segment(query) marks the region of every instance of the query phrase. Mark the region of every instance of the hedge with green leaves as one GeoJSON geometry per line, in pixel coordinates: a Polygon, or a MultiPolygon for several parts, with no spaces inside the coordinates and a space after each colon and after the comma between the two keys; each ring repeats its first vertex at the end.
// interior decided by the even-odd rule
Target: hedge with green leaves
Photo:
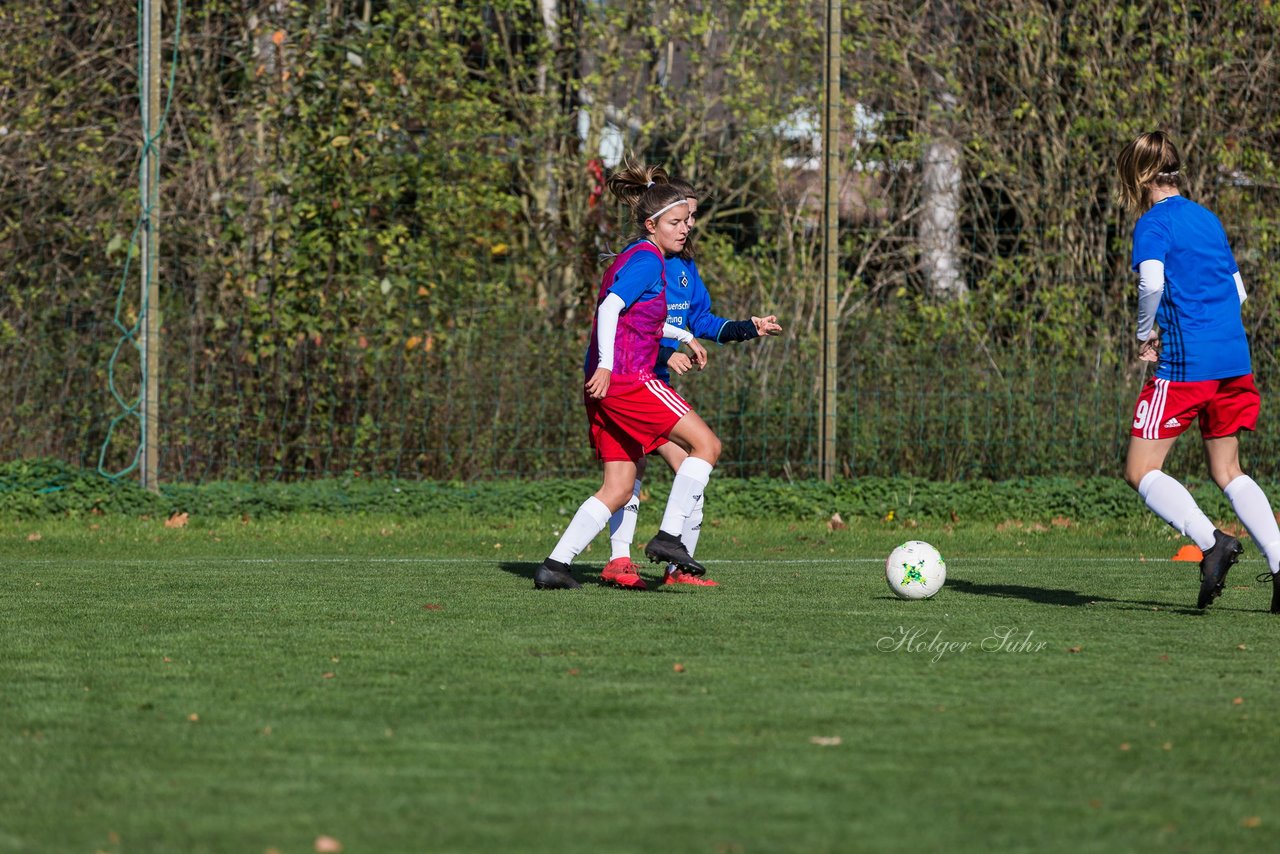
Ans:
{"type": "MultiPolygon", "coordinates": [[[[114,482],[53,460],[0,464],[0,516],[15,518],[79,517],[97,513],[157,517],[182,512],[205,518],[267,517],[295,513],[320,513],[332,515],[377,514],[412,516],[452,513],[492,516],[535,513],[569,515],[599,486],[598,481],[583,479],[488,481],[469,483],[349,478],[317,479],[295,483],[219,482],[165,485],[157,495],[130,481],[114,482]]],[[[1118,478],[1030,478],[1000,482],[982,481],[946,482],[875,477],[839,480],[833,483],[762,478],[741,479],[716,477],[708,488],[708,517],[722,517],[824,520],[837,513],[844,519],[888,517],[902,521],[1098,521],[1140,517],[1148,512],[1138,497],[1118,478]]],[[[1231,510],[1212,484],[1192,484],[1205,511],[1224,518],[1231,510]]],[[[656,505],[665,500],[669,484],[654,478],[644,499],[656,505]]]]}

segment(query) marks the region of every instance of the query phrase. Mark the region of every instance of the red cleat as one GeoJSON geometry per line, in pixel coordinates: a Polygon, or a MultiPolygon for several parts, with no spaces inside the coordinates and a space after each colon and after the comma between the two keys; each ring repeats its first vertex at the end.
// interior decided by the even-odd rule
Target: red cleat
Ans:
{"type": "Polygon", "coordinates": [[[601,574],[601,581],[623,589],[648,590],[647,586],[643,579],[638,575],[639,566],[626,557],[612,559],[604,568],[601,574]]]}
{"type": "Polygon", "coordinates": [[[696,576],[681,570],[666,574],[663,583],[665,585],[684,584],[698,586],[718,586],[717,582],[708,578],[696,576]]]}

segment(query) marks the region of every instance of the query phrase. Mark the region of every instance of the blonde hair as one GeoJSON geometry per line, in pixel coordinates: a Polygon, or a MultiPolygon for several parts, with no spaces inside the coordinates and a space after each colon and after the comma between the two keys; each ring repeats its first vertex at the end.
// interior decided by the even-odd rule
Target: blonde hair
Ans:
{"type": "Polygon", "coordinates": [[[1119,202],[1132,214],[1141,214],[1151,206],[1149,191],[1151,187],[1158,186],[1178,189],[1182,186],[1181,175],[1181,160],[1177,149],[1168,135],[1160,130],[1141,134],[1124,147],[1117,160],[1119,183],[1117,194],[1119,202]]]}
{"type": "Polygon", "coordinates": [[[675,203],[685,201],[684,193],[671,185],[668,173],[661,166],[646,166],[641,163],[629,160],[623,164],[623,168],[609,177],[606,183],[610,193],[633,210],[635,221],[642,234],[646,233],[645,223],[658,212],[675,203]]]}

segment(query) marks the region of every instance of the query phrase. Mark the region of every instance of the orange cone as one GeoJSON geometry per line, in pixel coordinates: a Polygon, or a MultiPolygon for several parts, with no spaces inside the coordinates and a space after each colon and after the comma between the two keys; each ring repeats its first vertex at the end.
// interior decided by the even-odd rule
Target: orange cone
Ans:
{"type": "Polygon", "coordinates": [[[1172,558],[1173,561],[1177,561],[1200,562],[1203,558],[1203,553],[1196,545],[1192,544],[1182,546],[1176,554],[1172,558]]]}

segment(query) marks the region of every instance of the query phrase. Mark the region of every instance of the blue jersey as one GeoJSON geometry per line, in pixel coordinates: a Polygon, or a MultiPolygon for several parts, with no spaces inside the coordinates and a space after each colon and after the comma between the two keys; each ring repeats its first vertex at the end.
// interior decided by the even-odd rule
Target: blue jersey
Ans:
{"type": "MultiPolygon", "coordinates": [[[[755,337],[754,324],[750,336],[745,336],[737,329],[742,323],[715,316],[711,311],[711,298],[697,270],[696,263],[676,256],[666,260],[667,297],[667,323],[678,328],[688,329],[696,338],[708,339],[720,343],[731,340],[742,340],[746,337],[755,337]]],[[[670,375],[663,357],[654,371],[661,380],[669,382],[670,375]]],[[[662,344],[664,351],[678,349],[680,343],[674,339],[663,339],[662,344]]]]}
{"type": "Polygon", "coordinates": [[[1139,219],[1134,228],[1132,265],[1135,272],[1143,261],[1154,260],[1164,263],[1165,286],[1155,317],[1161,332],[1161,350],[1155,377],[1180,382],[1231,378],[1251,373],[1249,345],[1241,319],[1240,298],[1233,276],[1239,271],[1221,223],[1211,211],[1181,196],[1172,196],[1157,203],[1139,219]]]}

